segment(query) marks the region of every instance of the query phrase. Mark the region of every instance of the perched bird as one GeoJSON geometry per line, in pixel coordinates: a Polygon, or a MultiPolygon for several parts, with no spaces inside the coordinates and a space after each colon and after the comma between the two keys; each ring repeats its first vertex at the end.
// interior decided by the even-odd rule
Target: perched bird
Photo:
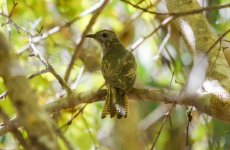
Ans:
{"type": "Polygon", "coordinates": [[[107,93],[104,107],[102,113],[101,118],[105,118],[109,114],[111,118],[115,116],[119,119],[124,117],[125,118],[127,117],[128,109],[128,101],[126,96],[126,92],[131,88],[132,88],[135,82],[136,76],[136,65],[135,58],[131,52],[125,49],[114,32],[109,30],[102,30],[94,34],[87,35],[86,37],[92,38],[96,40],[101,46],[103,50],[103,54],[101,71],[106,82],[107,89],[107,93]]]}

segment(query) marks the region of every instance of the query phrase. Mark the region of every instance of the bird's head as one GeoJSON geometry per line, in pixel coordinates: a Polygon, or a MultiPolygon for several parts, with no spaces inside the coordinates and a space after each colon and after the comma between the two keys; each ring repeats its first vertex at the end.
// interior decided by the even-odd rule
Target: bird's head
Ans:
{"type": "Polygon", "coordinates": [[[94,34],[90,34],[86,36],[86,37],[95,39],[102,47],[104,49],[111,48],[114,44],[118,44],[120,43],[118,38],[114,32],[109,30],[103,30],[99,31],[94,34]]]}

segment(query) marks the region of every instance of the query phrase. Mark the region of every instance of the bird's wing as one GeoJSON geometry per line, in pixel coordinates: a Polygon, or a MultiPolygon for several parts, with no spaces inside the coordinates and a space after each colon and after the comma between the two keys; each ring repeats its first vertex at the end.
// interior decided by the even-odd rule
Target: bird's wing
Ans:
{"type": "Polygon", "coordinates": [[[109,55],[103,58],[102,65],[102,73],[107,83],[108,83],[112,86],[122,89],[126,90],[132,87],[135,81],[136,77],[136,64],[135,59],[132,53],[130,52],[128,52],[121,56],[117,55],[109,55]]]}

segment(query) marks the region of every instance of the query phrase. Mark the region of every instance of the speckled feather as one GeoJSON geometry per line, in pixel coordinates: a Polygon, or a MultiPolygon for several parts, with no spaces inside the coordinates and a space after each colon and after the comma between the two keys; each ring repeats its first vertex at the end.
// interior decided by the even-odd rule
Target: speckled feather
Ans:
{"type": "Polygon", "coordinates": [[[109,116],[114,118],[115,114],[118,119],[127,117],[128,111],[128,101],[126,96],[126,92],[134,85],[136,77],[136,65],[135,58],[131,52],[125,49],[118,39],[115,33],[111,31],[107,30],[102,30],[93,35],[89,35],[87,36],[93,38],[99,42],[102,47],[103,51],[102,68],[101,68],[103,76],[106,82],[107,90],[107,94],[104,107],[102,113],[101,117],[104,118],[108,115],[111,115],[109,116]]]}

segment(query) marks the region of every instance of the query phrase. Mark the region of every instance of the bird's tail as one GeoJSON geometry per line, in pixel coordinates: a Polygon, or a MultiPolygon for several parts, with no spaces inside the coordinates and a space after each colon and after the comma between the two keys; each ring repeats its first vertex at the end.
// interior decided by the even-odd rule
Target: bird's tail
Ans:
{"type": "Polygon", "coordinates": [[[115,114],[118,119],[124,118],[122,117],[126,118],[128,113],[128,101],[125,94],[125,91],[122,90],[114,87],[108,86],[107,86],[108,88],[105,103],[101,116],[102,119],[106,117],[108,115],[110,115],[111,118],[115,116],[115,114]]]}

